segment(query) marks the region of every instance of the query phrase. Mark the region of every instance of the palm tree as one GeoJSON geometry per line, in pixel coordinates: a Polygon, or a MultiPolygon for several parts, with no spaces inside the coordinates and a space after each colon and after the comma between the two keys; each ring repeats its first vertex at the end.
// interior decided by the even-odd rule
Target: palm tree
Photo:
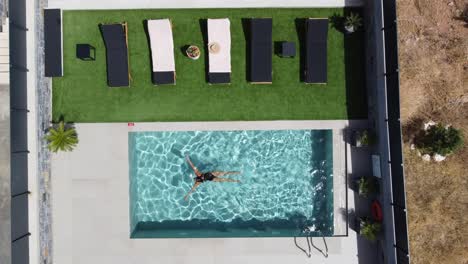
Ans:
{"type": "Polygon", "coordinates": [[[380,223],[372,222],[368,219],[367,218],[363,218],[360,222],[360,234],[364,237],[370,241],[375,241],[381,229],[381,225],[380,223]]]}
{"type": "Polygon", "coordinates": [[[46,138],[49,143],[48,146],[49,150],[53,152],[64,151],[70,151],[74,149],[78,142],[77,134],[75,129],[70,127],[66,127],[63,121],[60,121],[60,123],[54,127],[50,129],[46,138]]]}
{"type": "Polygon", "coordinates": [[[352,33],[356,31],[361,25],[362,27],[362,18],[356,13],[350,13],[346,18],[344,23],[346,31],[350,33],[352,33]]]}

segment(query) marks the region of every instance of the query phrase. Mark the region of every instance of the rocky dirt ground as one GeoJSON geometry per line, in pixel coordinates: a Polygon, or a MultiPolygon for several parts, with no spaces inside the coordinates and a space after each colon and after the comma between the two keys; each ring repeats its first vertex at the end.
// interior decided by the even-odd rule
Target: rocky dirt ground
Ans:
{"type": "Polygon", "coordinates": [[[412,262],[416,264],[440,263],[468,264],[468,258],[468,81],[468,0],[397,0],[398,12],[400,68],[401,74],[401,104],[403,128],[407,198],[409,218],[410,246],[412,262]],[[412,137],[422,124],[429,120],[450,124],[462,130],[466,146],[440,163],[422,161],[410,147],[412,137]]]}

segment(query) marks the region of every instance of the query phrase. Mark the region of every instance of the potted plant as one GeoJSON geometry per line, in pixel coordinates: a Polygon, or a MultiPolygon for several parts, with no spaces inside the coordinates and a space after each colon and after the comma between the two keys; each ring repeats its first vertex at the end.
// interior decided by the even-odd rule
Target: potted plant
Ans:
{"type": "Polygon", "coordinates": [[[372,221],[365,217],[360,219],[359,220],[359,234],[365,238],[370,241],[375,241],[381,229],[381,224],[376,222],[372,222],[372,221]]]}
{"type": "Polygon", "coordinates": [[[188,57],[194,60],[197,60],[200,56],[201,53],[199,48],[197,46],[191,45],[186,49],[186,53],[188,57]]]}
{"type": "Polygon", "coordinates": [[[356,146],[357,147],[371,146],[371,145],[375,144],[376,138],[374,133],[366,129],[366,130],[359,131],[355,131],[354,134],[352,145],[356,146]]]}
{"type": "Polygon", "coordinates": [[[74,149],[78,143],[78,139],[76,131],[73,127],[67,126],[65,125],[64,121],[60,121],[59,123],[50,128],[46,136],[46,140],[48,141],[48,146],[49,150],[53,152],[64,151],[70,151],[74,149]]]}
{"type": "Polygon", "coordinates": [[[377,183],[373,178],[374,177],[360,177],[357,181],[358,191],[359,195],[366,198],[370,196],[369,195],[376,193],[377,193],[378,188],[377,183]]]}
{"type": "Polygon", "coordinates": [[[361,25],[362,27],[362,18],[356,13],[351,13],[345,18],[344,27],[346,31],[346,32],[351,33],[355,32],[361,25]]]}

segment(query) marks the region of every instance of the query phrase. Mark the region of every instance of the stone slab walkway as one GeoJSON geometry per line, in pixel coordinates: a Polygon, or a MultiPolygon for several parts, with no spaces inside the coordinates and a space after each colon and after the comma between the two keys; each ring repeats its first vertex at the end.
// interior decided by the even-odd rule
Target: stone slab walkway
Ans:
{"type": "MultiPolygon", "coordinates": [[[[7,18],[3,17],[4,14],[0,14],[0,26],[2,26],[0,33],[0,263],[5,264],[11,264],[11,239],[11,182],[10,178],[11,174],[10,162],[11,162],[10,156],[11,152],[10,143],[10,91],[9,70],[10,66],[9,61],[9,22],[7,18]]],[[[4,11],[5,2],[0,0],[0,10],[4,11]]]]}
{"type": "Polygon", "coordinates": [[[79,128],[88,129],[99,126],[100,127],[110,129],[121,129],[125,127],[132,131],[194,131],[201,130],[205,131],[222,130],[277,130],[300,129],[342,129],[349,126],[360,127],[367,125],[367,120],[313,120],[301,120],[299,121],[233,121],[211,122],[139,122],[129,126],[128,123],[109,123],[105,124],[85,123],[81,123],[77,124],[79,128]]]}
{"type": "MultiPolygon", "coordinates": [[[[185,130],[219,130],[282,129],[332,129],[339,130],[349,126],[358,127],[366,126],[367,121],[339,121],[284,121],[262,122],[200,122],[178,123],[137,123],[130,126],[126,123],[100,123],[94,124],[82,123],[76,124],[80,142],[73,152],[56,154],[52,156],[52,213],[53,219],[52,223],[54,247],[53,254],[54,263],[99,263],[103,264],[152,263],[254,263],[312,263],[295,245],[292,238],[228,238],[206,239],[130,239],[128,141],[128,131],[185,130]]],[[[356,234],[352,231],[348,237],[327,238],[330,257],[326,259],[317,251],[313,251],[312,260],[321,263],[358,263],[358,250],[356,234]]],[[[324,248],[321,239],[315,237],[314,242],[319,247],[324,248]]],[[[308,247],[304,239],[298,239],[302,247],[308,247]]]]}

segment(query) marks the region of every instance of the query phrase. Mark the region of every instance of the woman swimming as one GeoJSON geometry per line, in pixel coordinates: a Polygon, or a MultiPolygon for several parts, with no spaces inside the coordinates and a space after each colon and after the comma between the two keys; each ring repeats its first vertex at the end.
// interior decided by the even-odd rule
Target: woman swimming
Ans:
{"type": "Polygon", "coordinates": [[[195,182],[192,188],[187,194],[184,198],[184,200],[187,200],[191,193],[193,193],[198,186],[202,183],[206,181],[223,182],[240,182],[239,180],[235,180],[226,178],[221,178],[222,176],[232,174],[237,174],[241,173],[237,171],[227,172],[217,171],[201,173],[193,164],[189,158],[187,154],[186,159],[187,161],[197,176],[194,178],[195,182]]]}

